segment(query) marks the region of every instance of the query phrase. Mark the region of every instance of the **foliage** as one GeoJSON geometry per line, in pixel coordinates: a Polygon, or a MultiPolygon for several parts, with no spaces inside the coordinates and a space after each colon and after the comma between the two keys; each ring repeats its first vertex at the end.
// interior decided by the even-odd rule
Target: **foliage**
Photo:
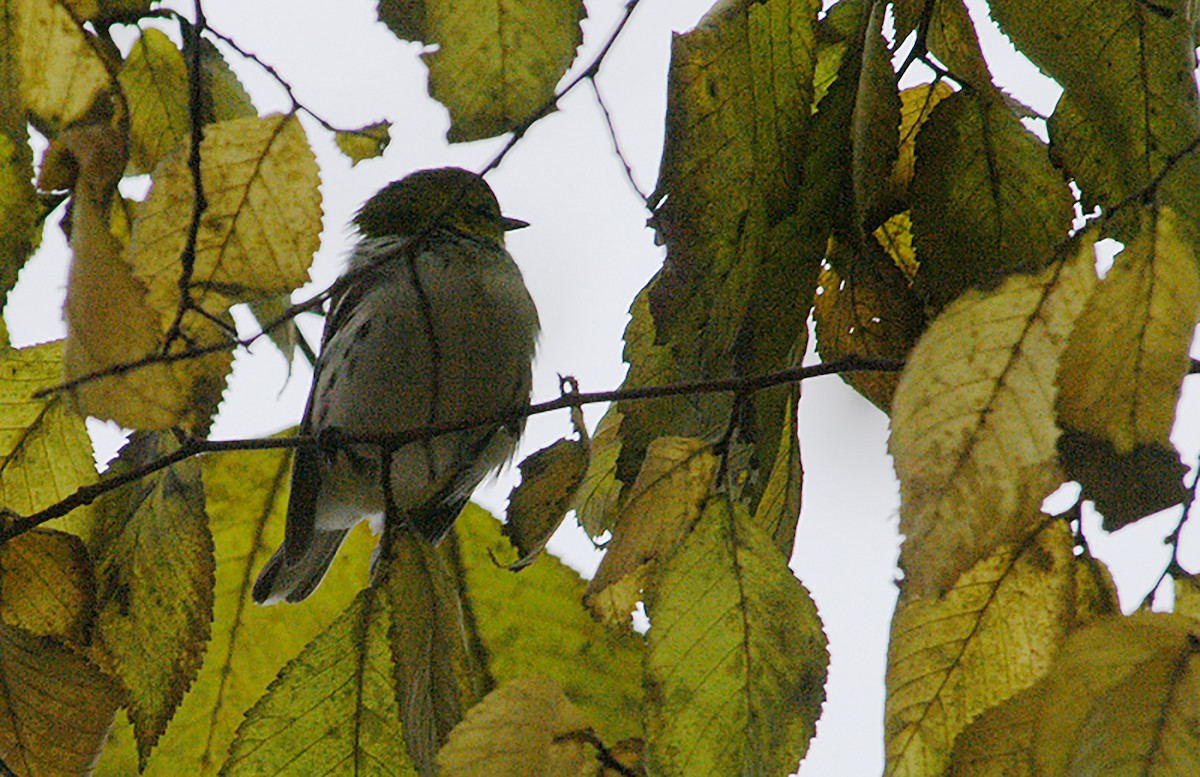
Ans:
{"type": "MultiPolygon", "coordinates": [[[[1069,480],[1117,527],[1178,504],[1182,526],[1195,499],[1169,437],[1200,309],[1200,116],[1192,9],[1180,0],[1111,2],[991,0],[995,21],[1065,92],[1052,116],[1040,118],[996,87],[960,0],[896,0],[893,43],[884,35],[887,5],[859,0],[725,0],[672,46],[662,173],[647,206],[668,258],[632,304],[625,342],[629,373],[600,427],[529,458],[505,530],[474,507],[437,549],[391,525],[377,560],[367,562],[373,539],[357,531],[317,595],[282,615],[249,605],[249,584],[281,528],[289,458],[278,450],[314,440],[205,442],[236,348],[265,335],[290,352],[292,318],[322,302],[280,302],[305,282],[321,228],[319,173],[297,102],[286,112],[261,116],[217,46],[218,32],[142,1],[2,0],[0,7],[0,301],[59,214],[73,252],[62,342],[0,352],[0,759],[15,774],[546,774],[610,775],[787,774],[804,757],[821,711],[828,659],[820,618],[805,587],[788,569],[803,485],[796,408],[811,315],[819,354],[892,420],[890,447],[902,488],[903,574],[887,668],[886,771],[890,776],[1108,773],[1136,762],[1139,775],[1199,773],[1200,584],[1173,560],[1162,574],[1176,583],[1176,613],[1120,614],[1113,584],[1079,532],[1080,504],[1055,517],[1040,511],[1044,498],[1069,480]],[[569,509],[608,552],[590,584],[539,550],[569,509]],[[83,418],[92,415],[137,430],[117,460],[97,479],[83,418]],[[247,303],[265,330],[239,340],[229,310],[247,303]],[[122,178],[149,173],[153,186],[140,203],[117,192],[122,178]],[[1111,271],[1098,277],[1095,244],[1108,237],[1122,244],[1111,271]],[[35,187],[31,127],[48,139],[35,187]],[[127,52],[113,44],[114,25],[139,30],[127,52]],[[934,77],[901,89],[918,60],[934,77]],[[651,627],[635,634],[629,616],[641,604],[651,627]]],[[[609,46],[555,92],[582,39],[579,0],[463,4],[454,0],[379,0],[379,17],[399,38],[429,43],[430,93],[450,109],[454,142],[512,133],[502,155],[569,90],[598,72],[609,46]]],[[[314,117],[353,163],[384,153],[390,122],[346,130],[314,117]]],[[[571,388],[556,408],[589,401],[571,388]]]]}

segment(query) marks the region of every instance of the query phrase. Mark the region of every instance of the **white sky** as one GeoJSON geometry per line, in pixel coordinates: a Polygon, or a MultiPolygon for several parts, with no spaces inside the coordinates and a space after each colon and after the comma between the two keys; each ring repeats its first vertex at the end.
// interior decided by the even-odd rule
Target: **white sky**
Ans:
{"type": "MultiPolygon", "coordinates": [[[[590,90],[584,85],[561,102],[560,111],[538,123],[489,179],[505,212],[532,223],[507,239],[540,310],[544,329],[536,368],[535,401],[556,397],[559,373],[576,375],[584,392],[616,388],[624,374],[621,337],[630,300],[660,265],[663,253],[644,224],[648,215],[627,183],[590,90]]],[[[801,777],[878,775],[882,767],[883,681],[889,616],[894,605],[898,494],[886,448],[886,417],[832,377],[806,382],[800,412],[805,471],[804,506],[792,566],[815,596],[829,637],[832,656],[826,706],[801,777]]],[[[313,0],[209,0],[204,6],[210,25],[274,66],[292,84],[300,101],[335,125],[354,128],[386,117],[395,124],[388,154],[352,169],[322,128],[305,121],[321,167],[326,227],[309,286],[295,296],[298,301],[327,286],[340,270],[351,234],[345,226],[354,210],[381,186],[414,170],[450,164],[479,170],[500,146],[494,140],[449,148],[443,140],[449,117],[427,97],[417,46],[400,42],[375,21],[374,1],[330,3],[313,0]]],[[[643,0],[597,80],[616,122],[622,148],[643,191],[653,189],[661,150],[667,62],[672,31],[691,29],[712,0],[643,0]]],[[[312,375],[301,358],[290,381],[279,353],[264,341],[239,358],[213,435],[223,438],[246,438],[272,433],[298,422],[312,375]]],[[[47,231],[48,245],[24,272],[6,313],[13,341],[19,345],[62,336],[59,304],[65,284],[66,252],[56,227],[47,231]]],[[[1156,540],[1171,526],[1169,516],[1123,532],[1142,540],[1122,568],[1128,603],[1137,601],[1158,572],[1136,559],[1165,558],[1156,540]]],[[[1058,92],[1030,66],[1010,58],[992,60],[1016,95],[1044,113],[1051,111],[1058,92]]],[[[267,75],[226,52],[262,110],[286,110],[288,101],[267,75]]],[[[583,61],[607,38],[623,2],[588,2],[583,61]]],[[[599,558],[577,529],[564,529],[550,548],[588,575],[599,558]]],[[[566,412],[530,418],[523,455],[570,433],[566,412]]],[[[516,474],[510,473],[478,494],[479,502],[501,513],[516,474]]],[[[1188,401],[1179,428],[1196,429],[1198,401],[1188,401]]],[[[1194,434],[1180,440],[1187,463],[1194,460],[1200,445],[1194,434]]],[[[994,32],[983,40],[992,59],[1005,41],[994,32]]],[[[301,319],[313,343],[319,342],[319,322],[301,319]]],[[[593,406],[586,413],[592,426],[604,410],[593,406]]],[[[189,14],[191,2],[167,3],[189,14]]]]}

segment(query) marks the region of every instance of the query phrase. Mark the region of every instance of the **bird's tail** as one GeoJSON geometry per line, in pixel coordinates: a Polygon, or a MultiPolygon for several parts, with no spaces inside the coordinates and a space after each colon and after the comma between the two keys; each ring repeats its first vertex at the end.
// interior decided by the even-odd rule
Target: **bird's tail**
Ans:
{"type": "Polygon", "coordinates": [[[316,530],[309,539],[307,546],[298,558],[289,559],[289,554],[294,554],[286,542],[278,549],[259,574],[252,591],[253,598],[258,604],[269,605],[284,601],[295,603],[307,598],[320,584],[349,530],[344,528],[328,531],[316,530]]]}

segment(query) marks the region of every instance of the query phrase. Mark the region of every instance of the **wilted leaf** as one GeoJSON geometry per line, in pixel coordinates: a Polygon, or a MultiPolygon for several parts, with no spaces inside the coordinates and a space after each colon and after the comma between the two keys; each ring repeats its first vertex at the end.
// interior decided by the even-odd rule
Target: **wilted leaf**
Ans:
{"type": "Polygon", "coordinates": [[[391,123],[387,121],[382,121],[354,130],[340,131],[335,134],[335,141],[338,147],[351,161],[352,165],[356,165],[362,161],[382,156],[390,141],[390,133],[391,123]]]}
{"type": "Polygon", "coordinates": [[[81,775],[89,773],[105,742],[109,727],[123,698],[119,683],[80,655],[48,637],[36,637],[17,627],[0,624],[0,751],[8,768],[22,775],[81,775]]]}
{"type": "MultiPolygon", "coordinates": [[[[117,674],[129,690],[129,715],[135,727],[141,769],[200,669],[209,637],[214,595],[213,541],[208,526],[199,461],[188,459],[105,495],[97,507],[99,525],[93,543],[97,582],[97,641],[101,660],[117,674]]],[[[169,437],[143,433],[130,439],[113,469],[118,472],[143,464],[178,447],[169,437]]]]}
{"type": "MultiPolygon", "coordinates": [[[[816,327],[817,349],[823,362],[831,362],[853,355],[865,357],[904,360],[922,332],[926,323],[922,306],[901,270],[885,258],[869,261],[860,259],[841,263],[854,273],[846,279],[831,265],[822,269],[813,313],[816,327]]],[[[890,410],[892,398],[900,373],[854,372],[840,375],[845,382],[886,413],[890,410]]]]}
{"type": "Polygon", "coordinates": [[[93,615],[95,588],[91,562],[85,547],[78,537],[54,530],[36,529],[9,540],[0,549],[0,619],[6,624],[19,627],[35,637],[49,636],[80,645],[85,644],[93,615]]]}
{"type": "Polygon", "coordinates": [[[649,758],[652,774],[780,774],[793,769],[806,752],[823,702],[827,660],[826,641],[816,609],[803,585],[792,574],[771,538],[748,522],[748,515],[718,497],[711,500],[693,531],[666,564],[646,608],[652,624],[648,634],[647,674],[649,758]]]}
{"type": "Polygon", "coordinates": [[[177,146],[189,137],[191,126],[189,102],[187,65],[181,52],[166,34],[156,29],[146,29],[133,45],[118,79],[126,98],[130,114],[130,173],[135,174],[148,173],[177,146]]]}
{"type": "Polygon", "coordinates": [[[429,67],[430,95],[448,108],[451,117],[450,142],[465,142],[507,133],[551,102],[555,86],[575,56],[575,51],[582,41],[580,23],[586,14],[582,0],[539,0],[535,2],[514,2],[503,0],[466,4],[453,0],[385,0],[379,4],[379,16],[400,38],[438,45],[438,50],[421,54],[429,67]]]}
{"type": "Polygon", "coordinates": [[[913,177],[915,160],[916,140],[921,128],[929,118],[937,104],[943,99],[955,92],[945,81],[940,80],[932,84],[923,84],[900,91],[901,107],[900,111],[899,150],[893,172],[893,185],[898,193],[906,191],[913,177]]]}
{"type": "Polygon", "coordinates": [[[588,444],[580,440],[560,439],[551,445],[532,454],[518,465],[523,479],[510,493],[504,533],[518,550],[520,557],[513,568],[519,569],[533,562],[562,521],[586,472],[588,464],[588,444]]]}
{"type": "Polygon", "coordinates": [[[1075,623],[1076,591],[1072,535],[1062,522],[1052,519],[1050,525],[1020,548],[1006,546],[965,573],[944,597],[921,597],[902,591],[893,622],[889,648],[885,734],[887,761],[886,775],[912,777],[944,773],[956,738],[975,716],[1031,685],[1045,673],[1055,652],[1075,623]]]}
{"type": "Polygon", "coordinates": [[[939,309],[969,288],[994,288],[1002,279],[1018,272],[1036,272],[1055,258],[1055,247],[1067,237],[1073,213],[1072,199],[1065,183],[1051,164],[1044,145],[1024,127],[1003,102],[977,93],[959,92],[941,100],[918,136],[914,177],[910,185],[914,243],[920,263],[914,286],[932,308],[939,309]]]}
{"type": "Polygon", "coordinates": [[[1118,455],[1127,455],[1141,444],[1170,450],[1170,435],[1182,382],[1190,367],[1189,350],[1200,308],[1200,278],[1194,246],[1180,230],[1175,212],[1166,206],[1142,210],[1139,235],[1116,257],[1112,268],[1088,301],[1072,333],[1058,371],[1057,420],[1061,426],[1110,442],[1118,455]]]}
{"type": "Polygon", "coordinates": [[[709,448],[700,441],[686,438],[664,437],[651,442],[638,478],[621,504],[619,517],[607,553],[585,593],[585,602],[601,617],[614,624],[628,624],[652,565],[661,563],[671,556],[676,545],[685,538],[700,515],[719,463],[709,448]]]}
{"type": "Polygon", "coordinates": [[[568,700],[555,681],[542,677],[528,677],[512,680],[503,684],[472,708],[465,719],[452,731],[449,739],[438,755],[437,762],[443,773],[464,777],[525,777],[529,775],[584,775],[589,764],[596,765],[593,748],[571,735],[588,732],[587,718],[568,700]]]}
{"type": "Polygon", "coordinates": [[[548,676],[561,685],[571,700],[580,707],[606,742],[642,736],[641,718],[643,709],[642,664],[644,641],[640,635],[609,629],[592,618],[581,603],[586,581],[550,554],[516,574],[503,565],[513,557],[513,551],[500,532],[500,524],[482,510],[470,506],[455,524],[465,589],[482,647],[486,650],[490,672],[499,683],[534,674],[548,676]]]}
{"type": "MultiPolygon", "coordinates": [[[[63,175],[63,168],[77,170],[77,176],[68,184],[73,187],[71,233],[72,260],[64,311],[68,330],[65,354],[65,378],[73,380],[113,371],[117,366],[133,364],[160,353],[164,325],[147,305],[146,290],[133,273],[126,256],[124,240],[113,231],[112,213],[116,186],[125,167],[125,151],[122,137],[106,125],[83,125],[63,132],[51,147],[43,173],[43,187],[47,175],[63,175]]],[[[72,390],[81,414],[112,420],[129,429],[165,429],[182,422],[189,413],[187,392],[169,365],[157,363],[81,383],[72,390]]],[[[178,304],[177,288],[171,304],[178,304]]]]}
{"type": "Polygon", "coordinates": [[[908,588],[922,596],[948,591],[961,574],[1002,545],[1021,542],[1038,524],[1040,503],[1061,481],[1054,450],[1058,432],[1053,419],[1054,377],[1071,329],[1097,281],[1093,270],[1095,229],[1078,237],[1066,259],[1035,275],[1014,276],[993,292],[969,292],[942,311],[913,349],[893,401],[890,448],[901,487],[901,532],[907,537],[901,554],[908,588]]]}
{"type": "Polygon", "coordinates": [[[1183,479],[1186,469],[1173,448],[1142,444],[1127,453],[1118,453],[1110,441],[1068,429],[1058,438],[1057,447],[1060,462],[1067,478],[1080,483],[1082,490],[1081,498],[1093,501],[1107,531],[1115,531],[1128,524],[1183,501],[1186,494],[1183,479]]]}
{"type": "Polygon", "coordinates": [[[417,774],[406,753],[394,680],[388,633],[393,619],[388,598],[384,592],[366,588],[340,616],[283,669],[240,726],[221,774],[227,777],[270,774],[300,777],[327,772],[334,766],[358,775],[400,776],[417,774]]]}
{"type": "Polygon", "coordinates": [[[803,470],[798,429],[798,388],[793,395],[780,437],[779,446],[769,479],[754,513],[754,523],[773,538],[782,555],[789,559],[792,554],[801,507],[803,470]]]}
{"type": "Polygon", "coordinates": [[[53,0],[18,0],[15,4],[15,25],[13,29],[19,63],[21,96],[30,112],[46,127],[57,130],[80,120],[112,82],[97,49],[99,44],[74,21],[64,6],[53,0]]]}

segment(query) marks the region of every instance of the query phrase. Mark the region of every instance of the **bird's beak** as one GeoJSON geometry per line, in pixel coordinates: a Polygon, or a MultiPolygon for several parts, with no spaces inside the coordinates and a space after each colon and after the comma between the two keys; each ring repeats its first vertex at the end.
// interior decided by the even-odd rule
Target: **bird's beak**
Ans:
{"type": "Polygon", "coordinates": [[[511,231],[529,226],[528,222],[510,217],[501,217],[501,226],[504,231],[511,231]]]}

